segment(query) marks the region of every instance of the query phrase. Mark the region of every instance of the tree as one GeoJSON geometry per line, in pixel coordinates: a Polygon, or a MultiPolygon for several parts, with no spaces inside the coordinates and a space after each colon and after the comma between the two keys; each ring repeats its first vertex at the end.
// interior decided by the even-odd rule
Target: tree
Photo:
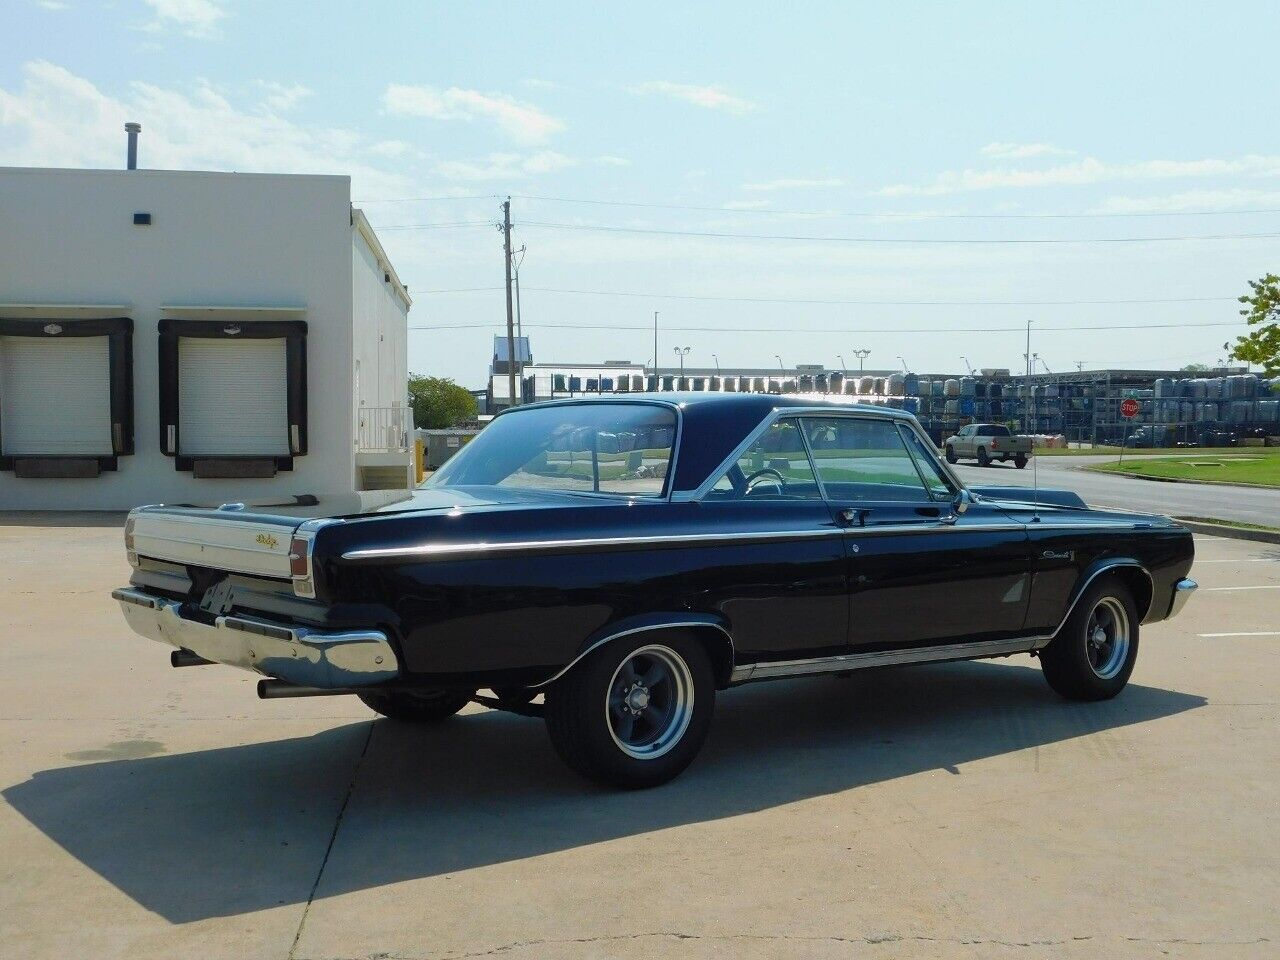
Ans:
{"type": "Polygon", "coordinates": [[[1247,307],[1239,312],[1247,318],[1247,324],[1260,328],[1238,339],[1233,351],[1234,358],[1261,365],[1268,376],[1280,375],[1280,276],[1269,273],[1258,281],[1248,281],[1253,293],[1237,298],[1247,307]]]}
{"type": "Polygon", "coordinates": [[[1208,364],[1196,362],[1188,364],[1182,367],[1180,372],[1187,372],[1196,373],[1207,372],[1211,369],[1208,364]]]}
{"type": "Polygon", "coordinates": [[[469,391],[455,383],[450,379],[410,374],[408,386],[415,427],[441,429],[455,426],[475,418],[477,410],[476,401],[469,391]]]}

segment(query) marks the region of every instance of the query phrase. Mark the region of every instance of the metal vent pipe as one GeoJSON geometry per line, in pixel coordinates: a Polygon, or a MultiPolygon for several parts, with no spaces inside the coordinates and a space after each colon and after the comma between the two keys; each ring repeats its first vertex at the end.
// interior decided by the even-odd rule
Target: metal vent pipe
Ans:
{"type": "Polygon", "coordinates": [[[138,136],[141,130],[141,124],[136,122],[126,122],[124,126],[127,133],[127,170],[137,170],[137,164],[138,136]]]}

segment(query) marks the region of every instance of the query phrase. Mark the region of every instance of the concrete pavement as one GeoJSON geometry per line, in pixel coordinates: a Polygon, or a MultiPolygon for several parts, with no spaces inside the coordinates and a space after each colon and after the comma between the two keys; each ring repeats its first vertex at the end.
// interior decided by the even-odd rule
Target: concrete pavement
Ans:
{"type": "Polygon", "coordinates": [[[373,716],[351,698],[259,702],[250,675],[219,667],[171,670],[165,648],[129,634],[107,593],[127,577],[116,520],[81,526],[0,523],[0,733],[0,958],[398,958],[903,958],[1268,958],[1280,951],[1280,737],[1280,547],[1198,537],[1200,591],[1179,619],[1144,630],[1137,669],[1126,693],[1106,704],[1073,704],[1054,697],[1029,658],[756,685],[722,694],[707,750],[679,781],[654,791],[618,795],[585,786],[557,762],[539,721],[475,709],[436,729],[410,729],[373,716]]]}
{"type": "MultiPolygon", "coordinates": [[[[1090,464],[1116,461],[1116,456],[1034,457],[1040,487],[1074,490],[1092,506],[1160,513],[1175,516],[1197,516],[1280,527],[1280,489],[1160,482],[1094,473],[1080,469],[1090,464]]],[[[1011,464],[998,463],[986,468],[961,462],[955,466],[965,483],[976,486],[987,485],[1032,486],[1036,477],[1031,464],[1021,471],[1011,464]]]]}

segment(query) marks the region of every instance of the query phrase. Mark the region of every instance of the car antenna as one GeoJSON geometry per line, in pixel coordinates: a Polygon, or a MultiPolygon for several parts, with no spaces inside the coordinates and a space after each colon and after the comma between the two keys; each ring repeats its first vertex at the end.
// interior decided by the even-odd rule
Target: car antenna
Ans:
{"type": "Polygon", "coordinates": [[[1034,431],[1029,427],[1034,426],[1034,388],[1030,381],[1033,370],[1033,363],[1035,356],[1031,351],[1031,319],[1028,317],[1026,335],[1026,362],[1027,378],[1025,382],[1027,394],[1025,410],[1030,409],[1031,415],[1024,414],[1024,423],[1028,424],[1027,434],[1030,446],[1029,455],[1032,461],[1033,473],[1033,517],[1032,522],[1039,522],[1038,479],[1038,457],[1035,452],[1034,431]]]}

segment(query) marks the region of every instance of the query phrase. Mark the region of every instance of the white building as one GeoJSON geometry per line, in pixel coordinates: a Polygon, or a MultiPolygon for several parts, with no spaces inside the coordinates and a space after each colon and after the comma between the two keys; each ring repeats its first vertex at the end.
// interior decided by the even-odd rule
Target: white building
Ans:
{"type": "Polygon", "coordinates": [[[6,168],[0,176],[0,509],[126,509],[142,503],[286,503],[300,498],[299,513],[357,512],[405,497],[412,483],[411,418],[407,405],[407,315],[411,301],[363,214],[351,206],[349,177],[196,172],[6,168]]]}

